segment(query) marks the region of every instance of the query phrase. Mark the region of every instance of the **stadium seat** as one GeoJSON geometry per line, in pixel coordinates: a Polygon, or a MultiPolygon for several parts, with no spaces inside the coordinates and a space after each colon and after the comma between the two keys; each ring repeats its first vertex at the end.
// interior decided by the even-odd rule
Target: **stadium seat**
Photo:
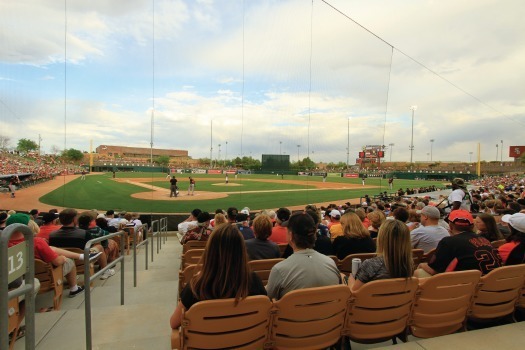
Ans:
{"type": "Polygon", "coordinates": [[[182,255],[181,262],[181,270],[184,270],[188,265],[197,264],[199,261],[204,251],[204,249],[191,249],[182,255]]]}
{"type": "Polygon", "coordinates": [[[264,285],[266,285],[269,277],[270,272],[273,266],[278,263],[284,260],[283,258],[277,258],[273,259],[251,260],[248,264],[252,272],[254,272],[259,276],[262,281],[264,285]]]}
{"type": "Polygon", "coordinates": [[[425,254],[423,256],[421,262],[425,262],[427,263],[431,260],[435,253],[436,249],[435,247],[434,249],[432,249],[425,254]]]}
{"type": "Polygon", "coordinates": [[[415,269],[419,264],[419,263],[423,262],[424,256],[424,250],[422,249],[412,249],[412,253],[415,269]]]}
{"type": "Polygon", "coordinates": [[[270,323],[270,312],[272,304],[267,296],[250,296],[236,304],[234,299],[207,300],[196,303],[187,311],[183,311],[181,327],[177,330],[172,331],[171,343],[172,349],[262,349],[267,341],[268,331],[270,323]]]}
{"type": "Polygon", "coordinates": [[[332,346],[340,340],[345,318],[347,303],[351,293],[349,288],[345,285],[330,286],[304,289],[292,291],[284,295],[282,299],[275,301],[272,310],[272,324],[269,347],[279,349],[322,349],[332,346]]]}
{"type": "Polygon", "coordinates": [[[414,278],[398,278],[373,281],[365,284],[351,295],[348,306],[343,335],[359,343],[373,343],[382,342],[391,338],[395,344],[397,335],[404,339],[412,306],[418,286],[418,279],[414,278]]]}
{"type": "Polygon", "coordinates": [[[360,253],[356,254],[352,254],[347,256],[342,260],[340,260],[339,265],[339,271],[347,276],[352,272],[352,261],[355,257],[361,259],[361,262],[371,258],[376,257],[377,253],[360,253]]]}
{"type": "Polygon", "coordinates": [[[7,307],[8,315],[8,334],[14,333],[9,345],[9,350],[13,350],[17,337],[14,335],[18,334],[20,326],[20,322],[19,316],[20,312],[19,307],[19,298],[13,298],[8,301],[8,309],[7,307]]]}
{"type": "Polygon", "coordinates": [[[183,245],[183,254],[192,249],[203,249],[206,247],[207,241],[202,241],[190,240],[183,245]]]}
{"type": "Polygon", "coordinates": [[[35,276],[40,282],[40,289],[38,294],[42,294],[50,291],[54,291],[53,302],[53,310],[60,310],[61,305],[62,301],[63,289],[63,267],[62,265],[54,267],[51,263],[46,263],[39,259],[35,259],[35,276]]]}
{"type": "Polygon", "coordinates": [[[498,248],[502,245],[506,243],[506,240],[505,239],[501,239],[501,240],[492,241],[491,244],[493,248],[498,248]]]}
{"type": "Polygon", "coordinates": [[[178,293],[178,297],[180,300],[180,296],[183,289],[186,285],[191,279],[197,271],[197,266],[199,265],[191,264],[193,265],[189,265],[183,270],[179,271],[179,276],[178,293]]]}
{"type": "Polygon", "coordinates": [[[465,327],[465,323],[471,300],[475,292],[482,273],[477,270],[470,270],[437,274],[429,278],[421,279],[419,285],[409,324],[409,332],[413,335],[420,338],[428,338],[450,334],[459,330],[465,327]]]}

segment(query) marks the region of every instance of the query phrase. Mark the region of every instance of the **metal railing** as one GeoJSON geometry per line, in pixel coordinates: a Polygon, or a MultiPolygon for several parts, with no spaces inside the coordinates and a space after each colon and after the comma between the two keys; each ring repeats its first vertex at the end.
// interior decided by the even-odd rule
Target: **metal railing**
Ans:
{"type": "Polygon", "coordinates": [[[162,233],[163,231],[164,235],[164,239],[163,243],[165,244],[167,241],[168,236],[167,234],[168,222],[167,217],[165,217],[160,219],[160,228],[162,233]]]}
{"type": "Polygon", "coordinates": [[[34,235],[28,226],[21,224],[12,224],[2,231],[0,237],[0,261],[3,266],[0,267],[0,345],[1,349],[9,349],[8,321],[8,301],[25,294],[25,325],[26,329],[25,342],[25,350],[35,349],[35,309],[34,280],[34,244],[33,239],[34,235]],[[14,232],[21,232],[24,236],[24,243],[21,243],[8,249],[8,242],[14,232]],[[20,277],[25,274],[25,284],[14,290],[8,292],[8,286],[9,282],[20,277]],[[9,254],[16,252],[16,254],[9,254]]]}
{"type": "Polygon", "coordinates": [[[151,260],[153,263],[154,259],[154,240],[156,236],[157,242],[157,254],[159,253],[161,241],[160,236],[160,221],[158,220],[153,220],[151,223],[151,237],[152,241],[151,246],[151,260]]]}
{"type": "MultiPolygon", "coordinates": [[[[139,240],[137,239],[138,235],[138,231],[133,228],[134,232],[133,251],[133,269],[134,273],[133,275],[134,287],[137,287],[137,248],[142,247],[140,246],[146,245],[145,252],[145,269],[148,270],[148,247],[149,242],[147,239],[143,239],[139,244],[135,243],[139,240]]],[[[142,228],[143,236],[144,236],[148,229],[148,225],[143,223],[142,228]]]]}
{"type": "Polygon", "coordinates": [[[125,256],[124,251],[125,244],[124,239],[125,231],[120,231],[108,235],[90,240],[85,244],[84,251],[84,257],[89,257],[90,249],[92,245],[117,236],[121,236],[120,253],[119,257],[102,269],[97,272],[92,276],[90,276],[90,259],[84,259],[84,267],[85,305],[86,349],[91,350],[92,348],[92,337],[91,314],[91,294],[90,285],[91,281],[97,278],[107,270],[115,266],[119,261],[121,268],[121,305],[124,305],[124,260],[125,256]]]}

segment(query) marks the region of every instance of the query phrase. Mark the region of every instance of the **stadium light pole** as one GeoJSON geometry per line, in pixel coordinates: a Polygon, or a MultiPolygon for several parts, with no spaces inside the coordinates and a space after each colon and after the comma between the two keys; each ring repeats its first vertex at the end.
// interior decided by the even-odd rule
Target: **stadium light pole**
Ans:
{"type": "Polygon", "coordinates": [[[346,167],[348,173],[349,165],[349,159],[350,141],[350,117],[348,117],[347,120],[347,158],[346,167]]]}
{"type": "Polygon", "coordinates": [[[414,105],[410,107],[410,110],[412,110],[412,120],[411,137],[410,152],[410,162],[412,165],[413,161],[413,154],[414,146],[413,142],[414,130],[414,113],[418,106],[414,105]]]}
{"type": "Polygon", "coordinates": [[[433,144],[435,140],[433,139],[430,140],[431,145],[430,150],[430,160],[432,163],[433,159],[433,144]]]}
{"type": "Polygon", "coordinates": [[[472,156],[473,152],[471,150],[469,153],[469,163],[473,162],[472,161],[472,156]]]}
{"type": "Polygon", "coordinates": [[[298,144],[297,146],[298,152],[298,166],[299,164],[300,158],[299,151],[300,148],[302,146],[298,144]]]}
{"type": "Polygon", "coordinates": [[[227,149],[228,141],[225,141],[225,156],[223,166],[225,166],[225,164],[227,157],[227,149]]]}
{"type": "Polygon", "coordinates": [[[221,150],[221,144],[218,144],[218,162],[217,160],[218,166],[220,166],[220,162],[221,150]]]}
{"type": "Polygon", "coordinates": [[[214,167],[213,166],[213,120],[210,121],[211,128],[210,137],[210,168],[214,167]]]}
{"type": "Polygon", "coordinates": [[[496,144],[496,163],[498,160],[499,148],[499,144],[496,144]]]}
{"type": "Polygon", "coordinates": [[[500,153],[501,151],[501,162],[503,162],[503,140],[500,140],[501,144],[500,153]]]}
{"type": "Polygon", "coordinates": [[[282,141],[279,141],[280,147],[280,155],[282,155],[282,141]]]}
{"type": "Polygon", "coordinates": [[[389,143],[390,149],[390,162],[392,162],[392,154],[393,146],[396,144],[392,143],[389,143]]]}

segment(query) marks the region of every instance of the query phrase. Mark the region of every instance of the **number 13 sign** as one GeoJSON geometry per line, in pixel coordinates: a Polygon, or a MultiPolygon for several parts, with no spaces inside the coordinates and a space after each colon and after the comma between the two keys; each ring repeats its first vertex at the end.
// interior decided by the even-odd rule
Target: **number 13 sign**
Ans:
{"type": "Polygon", "coordinates": [[[26,267],[27,269],[26,260],[27,243],[23,242],[14,246],[13,246],[8,249],[8,260],[7,264],[8,272],[8,284],[26,273],[26,267]]]}

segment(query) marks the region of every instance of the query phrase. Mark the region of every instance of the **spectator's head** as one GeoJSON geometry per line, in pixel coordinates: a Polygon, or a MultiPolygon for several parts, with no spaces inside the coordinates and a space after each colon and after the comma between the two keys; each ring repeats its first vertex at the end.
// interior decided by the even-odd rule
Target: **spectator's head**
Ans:
{"type": "Polygon", "coordinates": [[[8,217],[7,213],[5,212],[0,212],[0,227],[4,227],[6,223],[6,221],[8,217]]]}
{"type": "Polygon", "coordinates": [[[321,218],[317,211],[309,210],[304,211],[313,218],[316,227],[320,224],[321,220],[321,218]]]}
{"type": "Polygon", "coordinates": [[[433,225],[437,225],[440,217],[440,210],[433,206],[427,206],[422,209],[420,214],[421,220],[422,225],[425,226],[433,225]]]}
{"type": "Polygon", "coordinates": [[[19,224],[28,225],[28,224],[30,220],[30,216],[26,214],[20,213],[16,213],[14,214],[9,216],[6,221],[6,226],[8,226],[12,224],[19,224]]]}
{"type": "Polygon", "coordinates": [[[409,213],[407,209],[404,207],[399,207],[395,209],[393,213],[394,218],[405,223],[406,223],[409,217],[409,213]]]}
{"type": "Polygon", "coordinates": [[[138,214],[140,213],[134,212],[131,214],[131,218],[134,220],[139,219],[140,215],[138,214]]]}
{"type": "Polygon", "coordinates": [[[227,219],[232,223],[236,222],[236,216],[238,215],[238,211],[237,208],[233,207],[231,207],[227,209],[227,219]]]}
{"type": "Polygon", "coordinates": [[[385,214],[381,211],[377,210],[367,214],[367,216],[370,222],[370,226],[376,230],[378,230],[382,224],[383,224],[386,219],[386,218],[385,214]]]}
{"type": "Polygon", "coordinates": [[[461,209],[459,210],[455,210],[450,213],[448,219],[450,230],[453,235],[466,231],[473,231],[474,227],[474,220],[470,212],[461,209]]]}
{"type": "Polygon", "coordinates": [[[69,209],[65,209],[60,212],[59,217],[60,223],[64,226],[74,226],[77,215],[78,214],[76,210],[71,208],[67,208],[69,209]]]}
{"type": "Polygon", "coordinates": [[[296,213],[291,215],[289,220],[283,225],[287,227],[291,245],[295,248],[302,249],[313,248],[315,242],[317,229],[314,220],[308,214],[304,213],[296,213]]]}
{"type": "Polygon", "coordinates": [[[200,273],[193,277],[190,282],[190,286],[193,293],[199,300],[212,299],[234,298],[238,301],[246,297],[249,293],[250,273],[247,263],[248,259],[245,246],[244,239],[238,228],[234,225],[227,223],[218,226],[208,240],[206,247],[199,263],[202,267],[200,273]]]}
{"type": "Polygon", "coordinates": [[[408,211],[409,215],[408,217],[408,221],[412,223],[419,222],[420,222],[421,218],[420,213],[418,213],[418,211],[414,209],[412,209],[408,211]]]}
{"type": "Polygon", "coordinates": [[[37,218],[39,213],[40,212],[36,209],[32,209],[29,213],[29,215],[33,217],[33,218],[37,218]]]}
{"type": "Polygon", "coordinates": [[[215,214],[224,214],[223,210],[220,208],[219,208],[215,210],[215,214]]]}
{"type": "Polygon", "coordinates": [[[202,211],[200,209],[196,208],[191,211],[191,216],[195,219],[193,220],[197,220],[197,219],[199,215],[202,211]]]}
{"type": "Polygon", "coordinates": [[[216,213],[214,217],[214,223],[215,227],[216,227],[222,224],[227,222],[227,220],[224,214],[222,213],[216,213]]]}
{"type": "Polygon", "coordinates": [[[412,249],[409,230],[406,224],[398,220],[386,220],[379,230],[377,242],[377,252],[378,256],[383,256],[385,266],[392,278],[408,278],[412,276],[413,270],[413,264],[412,249]]]}
{"type": "Polygon", "coordinates": [[[84,214],[79,215],[78,220],[78,226],[83,229],[88,229],[91,223],[94,219],[92,216],[86,213],[82,213],[84,214]]]}
{"type": "Polygon", "coordinates": [[[253,230],[256,237],[261,240],[267,240],[267,238],[271,235],[272,231],[273,225],[270,218],[266,215],[259,215],[254,219],[253,224],[253,230]]]}
{"type": "Polygon", "coordinates": [[[350,212],[346,212],[341,218],[341,223],[343,231],[344,236],[348,238],[355,238],[360,239],[370,237],[369,231],[364,227],[360,218],[356,213],[350,212]]]}
{"type": "Polygon", "coordinates": [[[510,202],[507,204],[507,208],[513,211],[513,213],[517,213],[521,211],[521,205],[519,203],[515,202],[510,202]]]}
{"type": "Polygon", "coordinates": [[[508,214],[503,216],[502,218],[502,222],[506,223],[510,229],[511,230],[511,234],[520,234],[524,236],[525,238],[525,214],[523,213],[514,213],[516,214],[508,215],[508,214]]]}
{"type": "Polygon", "coordinates": [[[481,234],[490,241],[494,241],[498,240],[503,239],[503,236],[499,230],[495,219],[493,215],[485,213],[481,213],[476,216],[474,223],[475,227],[479,234],[481,234]]]}
{"type": "Polygon", "coordinates": [[[115,213],[114,210],[108,210],[106,213],[106,218],[113,218],[115,213]]]}
{"type": "Polygon", "coordinates": [[[210,214],[207,212],[202,212],[198,215],[197,219],[198,225],[206,227],[209,226],[211,218],[210,214]]]}
{"type": "Polygon", "coordinates": [[[42,218],[42,220],[45,226],[46,225],[51,224],[55,224],[57,219],[57,215],[53,213],[45,213],[42,218]]]}
{"type": "Polygon", "coordinates": [[[107,230],[108,226],[107,220],[105,218],[101,217],[100,217],[96,219],[96,225],[102,229],[107,230]]]}
{"type": "Polygon", "coordinates": [[[37,223],[33,220],[31,219],[28,223],[27,225],[31,230],[34,234],[35,235],[36,235],[40,232],[40,228],[37,223]]]}
{"type": "Polygon", "coordinates": [[[367,216],[366,211],[361,208],[359,208],[355,210],[355,214],[358,216],[362,223],[364,221],[367,216]]]}
{"type": "Polygon", "coordinates": [[[339,221],[341,218],[341,213],[340,211],[336,209],[332,209],[330,212],[329,217],[330,215],[330,220],[333,222],[339,222],[339,221]]]}
{"type": "Polygon", "coordinates": [[[276,213],[276,220],[279,225],[281,225],[288,220],[289,220],[291,213],[289,209],[285,208],[279,208],[276,213]]]}

